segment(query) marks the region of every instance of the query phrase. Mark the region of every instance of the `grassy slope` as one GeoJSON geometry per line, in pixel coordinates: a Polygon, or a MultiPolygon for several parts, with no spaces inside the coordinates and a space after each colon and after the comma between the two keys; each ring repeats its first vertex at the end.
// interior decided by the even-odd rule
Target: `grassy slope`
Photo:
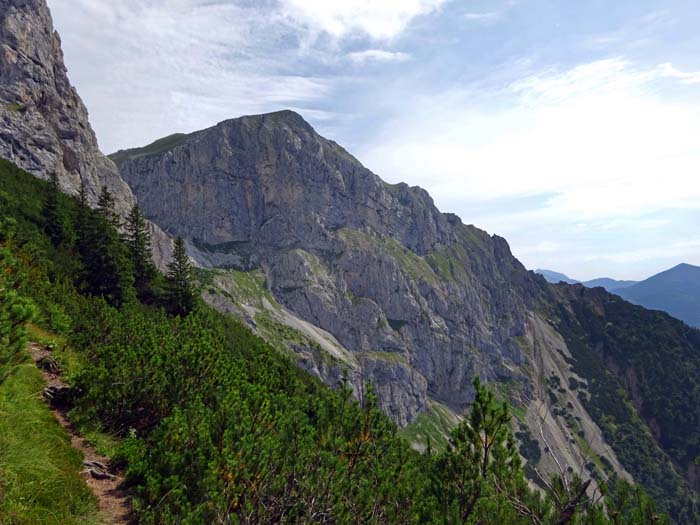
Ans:
{"type": "MultiPolygon", "coordinates": [[[[26,360],[0,387],[0,525],[47,524],[85,524],[98,523],[96,500],[81,477],[82,455],[72,448],[68,434],[57,422],[42,398],[44,383],[41,375],[27,355],[26,360]]],[[[0,217],[6,213],[18,221],[18,231],[27,239],[32,239],[37,253],[31,259],[36,262],[44,256],[42,247],[45,241],[29,223],[38,219],[46,189],[46,183],[30,177],[9,162],[0,158],[0,217]]],[[[70,380],[78,365],[75,355],[65,348],[65,340],[34,325],[29,325],[31,339],[44,344],[52,344],[56,349],[56,356],[70,380]]]]}
{"type": "Polygon", "coordinates": [[[172,135],[159,139],[152,143],[141,148],[137,148],[126,150],[121,150],[110,155],[109,158],[118,166],[124,161],[161,153],[169,150],[181,144],[187,139],[188,135],[180,133],[177,133],[172,135]]]}
{"type": "Polygon", "coordinates": [[[82,466],[82,455],[71,447],[69,436],[56,420],[42,399],[44,384],[41,374],[27,356],[27,361],[18,367],[8,380],[0,385],[0,525],[29,525],[52,524],[61,525],[98,523],[96,501],[80,474],[82,466]]]}

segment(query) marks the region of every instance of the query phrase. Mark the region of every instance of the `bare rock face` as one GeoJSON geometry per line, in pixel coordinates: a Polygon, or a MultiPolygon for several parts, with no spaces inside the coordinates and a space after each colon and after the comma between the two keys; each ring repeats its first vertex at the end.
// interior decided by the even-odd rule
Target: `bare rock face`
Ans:
{"type": "Polygon", "coordinates": [[[106,185],[114,195],[120,213],[126,213],[136,199],[121,178],[114,164],[99,152],[96,138],[89,124],[87,110],[68,79],[61,49],[60,36],[54,31],[50,13],[44,0],[0,0],[0,155],[40,178],[47,178],[52,171],[58,173],[62,188],[69,194],[77,194],[82,176],[85,182],[90,201],[95,203],[102,185],[106,185]]]}
{"type": "Polygon", "coordinates": [[[505,240],[463,224],[457,216],[440,213],[425,190],[403,184],[388,185],[338,145],[319,136],[298,114],[287,111],[226,121],[204,131],[170,138],[137,150],[123,151],[113,155],[150,220],[190,241],[192,255],[204,266],[263,269],[268,287],[278,301],[301,318],[333,334],[358,360],[359,376],[374,383],[382,405],[402,426],[426,409],[430,397],[460,412],[471,401],[473,376],[512,382],[525,395],[528,378],[518,370],[526,359],[516,338],[525,334],[528,311],[545,288],[544,282],[531,274],[512,256],[505,240]]]}
{"type": "MultiPolygon", "coordinates": [[[[54,31],[52,19],[45,0],[0,0],[0,155],[40,178],[47,179],[52,172],[58,173],[61,189],[72,196],[78,193],[82,179],[86,188],[90,204],[95,205],[102,186],[107,186],[115,199],[116,211],[124,217],[137,200],[120,175],[114,163],[100,152],[95,135],[90,125],[86,108],[68,79],[58,33],[54,31]]],[[[170,240],[154,225],[154,254],[159,265],[163,265],[170,252],[170,240]]]]}

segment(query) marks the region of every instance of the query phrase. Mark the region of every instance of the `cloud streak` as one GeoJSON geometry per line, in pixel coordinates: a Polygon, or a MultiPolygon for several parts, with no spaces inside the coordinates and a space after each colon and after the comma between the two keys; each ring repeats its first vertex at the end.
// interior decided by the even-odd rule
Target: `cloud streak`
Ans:
{"type": "Polygon", "coordinates": [[[391,39],[397,37],[415,17],[432,13],[440,8],[447,0],[383,0],[379,2],[375,0],[283,0],[285,11],[288,15],[302,22],[336,37],[345,37],[359,30],[374,39],[391,39]]]}
{"type": "Polygon", "coordinates": [[[606,224],[615,224],[617,238],[630,231],[640,232],[629,220],[664,210],[694,210],[700,217],[700,185],[696,182],[700,167],[700,106],[697,94],[672,99],[658,96],[659,83],[691,83],[694,74],[669,74],[669,67],[639,67],[620,57],[594,61],[569,68],[543,68],[483,94],[481,87],[467,87],[427,98],[417,97],[409,102],[414,112],[389,123],[360,156],[368,165],[393,182],[403,180],[429,188],[440,206],[458,212],[466,222],[477,223],[510,239],[516,253],[530,266],[548,267],[556,250],[577,224],[587,224],[585,230],[601,232],[606,224]],[[539,195],[549,195],[545,200],[528,209],[510,214],[508,203],[539,195]],[[470,203],[496,199],[501,207],[492,213],[474,212],[470,203]],[[553,238],[540,238],[539,244],[532,244],[530,237],[535,230],[541,236],[549,229],[553,238]],[[614,223],[625,218],[628,224],[614,223]]]}
{"type": "Polygon", "coordinates": [[[391,62],[403,62],[411,59],[409,54],[401,52],[395,52],[378,49],[370,49],[365,51],[355,52],[351,52],[346,56],[353,62],[363,64],[369,62],[380,62],[384,63],[391,62]]]}

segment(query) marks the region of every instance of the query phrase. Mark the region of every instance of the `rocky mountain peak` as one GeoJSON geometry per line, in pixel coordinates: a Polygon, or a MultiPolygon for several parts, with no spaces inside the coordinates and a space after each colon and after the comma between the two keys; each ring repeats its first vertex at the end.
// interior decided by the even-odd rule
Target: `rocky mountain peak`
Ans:
{"type": "Polygon", "coordinates": [[[99,151],[96,138],[88,120],[87,110],[68,78],[58,33],[54,31],[52,19],[45,0],[0,0],[0,154],[39,178],[47,178],[51,172],[57,172],[63,190],[72,194],[77,193],[82,179],[85,183],[90,201],[95,203],[102,185],[106,185],[114,195],[120,212],[124,214],[136,199],[120,177],[115,165],[99,151]]]}
{"type": "MultiPolygon", "coordinates": [[[[130,188],[121,177],[115,164],[100,152],[95,134],[89,122],[87,109],[68,78],[58,33],[54,30],[51,15],[45,0],[0,0],[0,155],[37,177],[47,179],[52,172],[57,172],[62,191],[74,195],[78,193],[81,183],[85,185],[89,204],[95,205],[102,187],[106,186],[114,197],[116,212],[125,217],[136,200],[130,188]]],[[[169,238],[156,225],[151,225],[155,260],[162,268],[169,257],[171,246],[169,238]]]]}
{"type": "Polygon", "coordinates": [[[440,213],[425,190],[403,184],[387,184],[336,143],[321,137],[299,114],[289,111],[225,120],[214,127],[113,155],[150,219],[189,242],[192,255],[204,266],[264,272],[266,283],[276,299],[298,317],[332,334],[354,357],[358,370],[378,385],[382,404],[403,425],[427,409],[430,396],[458,410],[470,401],[472,377],[477,373],[486,378],[511,377],[517,382],[527,381],[512,364],[525,360],[521,348],[513,338],[526,332],[528,306],[544,288],[511,254],[506,241],[464,224],[456,215],[440,213]]]}

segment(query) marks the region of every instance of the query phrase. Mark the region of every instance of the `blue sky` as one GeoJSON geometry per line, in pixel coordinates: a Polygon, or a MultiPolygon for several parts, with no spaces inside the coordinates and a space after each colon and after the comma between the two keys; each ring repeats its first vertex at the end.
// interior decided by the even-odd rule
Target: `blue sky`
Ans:
{"type": "Polygon", "coordinates": [[[700,263],[700,23],[696,1],[574,1],[346,0],[48,0],[61,35],[69,73],[88,108],[103,151],[141,145],[173,132],[201,129],[228,118],[286,108],[298,110],[319,132],[345,146],[372,170],[390,182],[404,181],[428,189],[442,210],[456,212],[465,221],[507,238],[516,256],[529,268],[546,267],[582,280],[602,276],[639,279],[681,262],[700,263]]]}

